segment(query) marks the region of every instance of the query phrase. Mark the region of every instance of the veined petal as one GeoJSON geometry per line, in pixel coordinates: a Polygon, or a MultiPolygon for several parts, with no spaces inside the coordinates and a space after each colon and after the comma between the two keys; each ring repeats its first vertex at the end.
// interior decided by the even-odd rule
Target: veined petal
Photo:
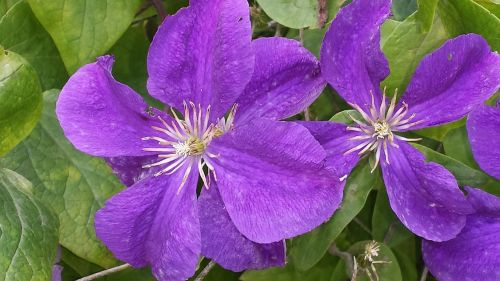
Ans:
{"type": "Polygon", "coordinates": [[[219,156],[212,160],[217,176],[217,182],[222,199],[232,220],[240,232],[252,241],[260,243],[269,243],[296,236],[311,230],[329,218],[340,203],[342,196],[339,179],[324,168],[325,152],[305,128],[297,124],[261,119],[237,127],[232,131],[211,142],[210,152],[219,156]]]}
{"type": "Polygon", "coordinates": [[[314,137],[322,146],[325,150],[327,154],[326,162],[326,166],[330,169],[334,171],[337,177],[345,179],[357,163],[360,157],[360,155],[356,152],[346,154],[344,153],[362,142],[360,141],[350,140],[350,139],[359,135],[359,132],[348,131],[346,125],[338,123],[326,121],[314,121],[310,122],[296,122],[299,124],[307,128],[314,137]]]}
{"type": "Polygon", "coordinates": [[[255,118],[261,117],[278,120],[290,117],[302,111],[314,101],[321,92],[326,83],[322,77],[319,64],[316,58],[297,41],[279,37],[255,39],[252,43],[255,53],[255,69],[252,77],[244,92],[237,100],[238,108],[237,121],[241,122],[255,118]]]}
{"type": "Polygon", "coordinates": [[[408,117],[415,112],[416,116],[413,121],[422,121],[418,125],[411,127],[412,130],[425,127],[439,125],[460,119],[495,93],[500,85],[500,56],[496,53],[492,52],[486,41],[481,36],[474,34],[466,34],[447,41],[444,45],[424,58],[418,67],[401,100],[409,105],[408,117]]]}
{"type": "Polygon", "coordinates": [[[200,219],[202,239],[202,255],[212,259],[220,265],[227,269],[234,271],[242,271],[248,269],[259,269],[276,266],[285,266],[285,245],[284,241],[277,242],[266,244],[261,244],[253,242],[241,234],[231,220],[218,191],[217,183],[212,181],[210,188],[202,190],[199,200],[199,208],[203,210],[200,214],[200,219]]]}
{"type": "Polygon", "coordinates": [[[469,114],[467,122],[467,129],[470,143],[474,158],[482,169],[494,177],[500,179],[500,106],[493,107],[482,105],[469,114]]]}
{"type": "Polygon", "coordinates": [[[79,69],[69,80],[61,91],[56,108],[56,114],[66,136],[76,148],[91,155],[104,157],[127,156],[138,156],[152,154],[142,150],[144,143],[140,138],[156,133],[150,127],[158,122],[148,113],[150,108],[137,93],[125,85],[114,80],[111,74],[111,70],[114,58],[110,56],[104,56],[97,59],[97,62],[86,65],[79,69]]]}
{"type": "Polygon", "coordinates": [[[240,94],[250,79],[253,71],[254,57],[251,45],[251,32],[248,3],[244,0],[193,0],[188,8],[182,9],[174,15],[167,17],[157,32],[151,45],[148,56],[148,90],[152,96],[180,110],[184,100],[200,104],[205,108],[211,104],[213,120],[224,115],[240,94]]]}
{"type": "Polygon", "coordinates": [[[465,224],[466,215],[474,211],[459,188],[455,179],[451,173],[439,164],[430,162],[426,163],[423,155],[417,150],[404,141],[397,141],[398,148],[388,146],[389,164],[382,160],[382,171],[391,207],[402,223],[414,233],[426,239],[436,241],[444,241],[454,238],[461,230],[465,224]]]}
{"type": "Polygon", "coordinates": [[[141,267],[151,265],[153,273],[158,280],[185,280],[194,274],[201,247],[201,239],[196,200],[197,173],[191,173],[181,192],[177,195],[177,190],[181,183],[185,168],[173,174],[154,177],[148,177],[136,183],[108,200],[104,208],[100,209],[96,214],[95,220],[96,234],[118,259],[125,261],[135,267],[141,267]]]}
{"type": "Polygon", "coordinates": [[[423,257],[426,264],[432,274],[441,281],[453,281],[457,280],[470,281],[482,280],[483,281],[495,281],[500,279],[500,236],[497,234],[500,233],[500,198],[494,196],[478,189],[470,188],[466,188],[469,192],[468,199],[479,212],[467,217],[467,222],[461,233],[454,239],[440,243],[424,240],[422,244],[423,257]]]}
{"type": "Polygon", "coordinates": [[[379,84],[389,73],[388,63],[380,48],[380,26],[389,14],[391,2],[390,0],[353,0],[352,3],[340,10],[326,34],[321,49],[321,67],[323,75],[328,82],[347,102],[355,104],[366,110],[371,103],[372,93],[375,98],[376,104],[380,104],[381,94],[379,84]]]}
{"type": "Polygon", "coordinates": [[[105,159],[107,163],[120,180],[125,186],[131,186],[135,183],[145,178],[153,175],[157,170],[153,168],[146,169],[142,166],[156,162],[157,162],[157,156],[142,156],[140,157],[113,157],[105,159]]]}

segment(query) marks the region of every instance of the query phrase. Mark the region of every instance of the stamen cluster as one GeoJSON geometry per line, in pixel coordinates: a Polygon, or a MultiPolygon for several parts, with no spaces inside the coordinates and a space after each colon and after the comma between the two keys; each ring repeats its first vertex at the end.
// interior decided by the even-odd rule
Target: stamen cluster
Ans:
{"type": "Polygon", "coordinates": [[[218,156],[206,151],[207,147],[213,139],[220,136],[232,128],[237,105],[232,106],[227,119],[223,118],[218,119],[216,123],[210,123],[210,117],[211,107],[209,106],[204,110],[199,103],[197,107],[192,101],[188,104],[184,101],[184,119],[179,118],[178,114],[172,109],[171,112],[174,120],[169,123],[160,116],[157,117],[164,127],[152,126],[153,129],[167,136],[162,137],[156,136],[149,136],[141,139],[147,141],[153,140],[157,141],[158,147],[144,148],[145,151],[158,152],[158,156],[161,160],[157,162],[143,166],[143,168],[150,168],[162,165],[168,165],[153,175],[158,176],[164,174],[172,174],[185,165],[188,165],[186,169],[180,186],[178,192],[182,189],[192,169],[196,164],[200,176],[206,188],[211,184],[209,174],[212,173],[216,180],[214,168],[209,159],[214,158],[218,156]],[[208,172],[203,171],[206,165],[208,172]]]}
{"type": "Polygon", "coordinates": [[[361,121],[351,115],[349,115],[356,125],[347,127],[348,130],[360,132],[361,134],[351,138],[348,140],[363,141],[343,154],[348,154],[357,151],[359,155],[375,151],[375,164],[372,170],[372,173],[378,165],[380,158],[381,150],[384,149],[385,159],[386,163],[390,164],[388,154],[388,145],[396,147],[395,139],[406,141],[417,141],[421,139],[417,138],[407,138],[393,134],[395,132],[402,131],[420,123],[422,121],[411,122],[415,117],[415,113],[405,119],[408,112],[408,106],[404,101],[400,108],[396,110],[396,104],[397,92],[394,94],[388,107],[387,108],[385,90],[384,88],[381,104],[377,107],[372,92],[372,101],[369,109],[369,113],[365,112],[358,104],[351,104],[352,107],[357,110],[362,118],[361,121]]]}

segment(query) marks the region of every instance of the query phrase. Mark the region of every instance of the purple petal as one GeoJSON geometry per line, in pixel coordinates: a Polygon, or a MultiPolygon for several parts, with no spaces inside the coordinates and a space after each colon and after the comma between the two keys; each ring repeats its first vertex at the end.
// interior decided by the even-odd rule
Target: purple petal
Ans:
{"type": "Polygon", "coordinates": [[[105,206],[96,213],[95,220],[96,234],[118,259],[125,261],[135,267],[140,267],[150,264],[154,275],[160,280],[184,280],[194,274],[201,248],[201,239],[196,202],[197,173],[191,173],[181,192],[176,194],[185,171],[179,171],[171,175],[165,175],[145,178],[116,195],[106,202],[105,206]]]}
{"type": "Polygon", "coordinates": [[[461,233],[454,239],[440,243],[424,240],[422,244],[423,257],[426,264],[432,274],[440,281],[453,281],[457,280],[472,281],[478,280],[485,281],[495,281],[500,280],[500,236],[497,234],[500,233],[500,198],[496,197],[478,189],[468,188],[469,193],[468,198],[475,207],[479,207],[479,210],[483,210],[493,211],[492,207],[494,206],[495,213],[478,213],[467,216],[467,222],[461,233]]]}
{"type": "Polygon", "coordinates": [[[474,34],[467,34],[448,41],[441,47],[423,59],[416,71],[406,91],[401,100],[409,104],[409,114],[416,114],[414,121],[422,120],[421,124],[411,128],[412,130],[447,123],[462,118],[475,107],[481,104],[494,94],[500,83],[500,56],[491,51],[487,43],[481,36],[474,34]]]}
{"type": "Polygon", "coordinates": [[[142,156],[140,157],[114,157],[105,159],[107,163],[120,180],[125,186],[131,186],[135,183],[149,176],[152,176],[156,172],[154,168],[150,168],[146,169],[142,167],[147,164],[151,164],[158,161],[156,156],[142,156]]]}
{"type": "Polygon", "coordinates": [[[380,26],[390,12],[391,0],[355,0],[339,12],[325,36],[321,50],[321,67],[324,77],[347,102],[356,104],[366,109],[371,102],[371,92],[373,93],[378,105],[381,96],[379,84],[389,73],[388,63],[380,48],[380,26]]]}
{"type": "Polygon", "coordinates": [[[444,241],[455,237],[465,225],[465,215],[473,212],[471,205],[467,202],[464,195],[459,188],[455,179],[451,173],[439,164],[430,162],[426,163],[423,155],[417,150],[405,142],[398,141],[399,148],[390,147],[388,152],[390,165],[382,160],[382,171],[391,207],[402,223],[414,233],[426,239],[436,241],[444,241]]]}
{"type": "Polygon", "coordinates": [[[239,106],[237,117],[240,122],[260,117],[278,120],[290,117],[302,111],[314,101],[324,88],[325,83],[320,73],[320,66],[316,58],[297,41],[278,37],[271,38],[260,38],[253,41],[253,47],[256,55],[255,60],[255,69],[252,77],[244,92],[237,100],[239,106]]]}
{"type": "Polygon", "coordinates": [[[490,194],[480,189],[469,187],[464,187],[468,193],[467,199],[478,213],[500,217],[500,198],[490,194]]]}
{"type": "Polygon", "coordinates": [[[62,281],[62,275],[63,267],[60,265],[55,264],[57,265],[53,265],[51,275],[51,281],[62,281]]]}
{"type": "Polygon", "coordinates": [[[326,121],[313,121],[311,122],[297,122],[302,126],[306,127],[309,131],[322,146],[325,150],[327,154],[326,165],[329,169],[333,170],[338,177],[342,178],[348,175],[357,163],[360,157],[356,152],[344,155],[345,152],[359,144],[359,141],[348,140],[360,134],[359,133],[346,130],[347,126],[343,124],[326,121]]]}
{"type": "Polygon", "coordinates": [[[150,154],[142,150],[145,144],[140,138],[156,134],[151,126],[157,122],[147,113],[148,106],[137,93],[130,88],[114,80],[111,74],[113,59],[110,55],[98,58],[97,62],[83,66],[72,76],[62,90],[57,103],[56,111],[58,118],[66,136],[76,148],[86,153],[96,156],[108,157],[123,156],[138,156],[150,154]]]}
{"type": "Polygon", "coordinates": [[[492,107],[484,105],[483,104],[469,114],[467,124],[467,129],[470,143],[474,158],[478,163],[481,168],[489,174],[499,179],[500,179],[500,107],[492,107]]]}
{"type": "Polygon", "coordinates": [[[263,243],[275,242],[307,232],[328,219],[339,205],[343,194],[339,181],[332,173],[324,169],[325,152],[305,128],[297,124],[261,119],[257,119],[242,126],[237,126],[234,130],[211,142],[212,153],[220,155],[212,160],[217,173],[219,190],[229,215],[240,232],[254,242],[263,243]]]}
{"type": "Polygon", "coordinates": [[[165,103],[180,109],[184,100],[199,103],[205,108],[211,104],[214,118],[222,116],[242,92],[249,80],[253,71],[254,58],[251,46],[251,30],[249,18],[249,7],[247,1],[241,0],[200,0],[191,2],[190,7],[181,10],[176,14],[167,18],[157,32],[151,45],[148,56],[148,89],[151,95],[165,103]]]}
{"type": "Polygon", "coordinates": [[[212,259],[220,265],[227,269],[234,271],[242,271],[246,269],[260,269],[275,266],[285,266],[285,246],[284,241],[276,242],[268,244],[261,244],[253,242],[242,235],[238,230],[231,220],[218,191],[217,183],[213,183],[209,190],[203,189],[199,200],[199,208],[203,210],[200,214],[200,219],[202,238],[202,255],[212,259]]]}

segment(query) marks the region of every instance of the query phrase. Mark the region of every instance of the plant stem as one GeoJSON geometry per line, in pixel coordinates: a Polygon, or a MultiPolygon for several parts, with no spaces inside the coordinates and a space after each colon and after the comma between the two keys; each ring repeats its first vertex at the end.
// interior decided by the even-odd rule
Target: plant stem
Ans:
{"type": "Polygon", "coordinates": [[[163,4],[161,0],[151,0],[157,11],[159,16],[160,16],[162,21],[164,20],[167,15],[167,14],[164,8],[163,4]]]}
{"type": "Polygon", "coordinates": [[[210,261],[205,267],[198,275],[194,281],[200,281],[204,279],[208,274],[210,271],[215,265],[216,264],[212,261],[210,261]]]}
{"type": "Polygon", "coordinates": [[[94,280],[107,275],[117,272],[121,271],[130,267],[132,266],[129,264],[124,264],[119,266],[104,270],[93,274],[76,280],[77,281],[87,281],[94,280]]]}
{"type": "Polygon", "coordinates": [[[421,281],[425,281],[427,278],[428,272],[428,268],[426,267],[425,266],[422,272],[422,274],[420,280],[421,281]]]}

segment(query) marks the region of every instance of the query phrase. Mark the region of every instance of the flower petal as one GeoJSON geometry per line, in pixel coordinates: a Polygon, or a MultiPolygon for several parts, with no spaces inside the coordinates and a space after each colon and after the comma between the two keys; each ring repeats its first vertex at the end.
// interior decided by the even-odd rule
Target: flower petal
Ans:
{"type": "Polygon", "coordinates": [[[478,163],[481,168],[489,174],[499,179],[500,179],[500,107],[492,107],[484,105],[483,104],[469,114],[467,122],[467,129],[470,143],[474,158],[478,163]]]}
{"type": "Polygon", "coordinates": [[[217,184],[213,183],[208,190],[203,189],[199,199],[199,208],[203,210],[200,214],[200,219],[202,238],[202,255],[212,259],[225,268],[234,271],[242,271],[248,269],[259,269],[276,266],[285,266],[285,245],[284,241],[276,242],[268,244],[261,244],[253,242],[241,234],[231,220],[226,210],[223,202],[218,190],[217,184]]]}
{"type": "Polygon", "coordinates": [[[422,120],[422,123],[411,128],[412,130],[442,124],[460,119],[475,107],[481,104],[494,94],[500,83],[500,56],[491,51],[487,43],[481,36],[474,34],[467,34],[448,41],[441,47],[423,59],[418,67],[401,100],[409,105],[409,114],[416,114],[414,121],[422,120]]]}
{"type": "Polygon", "coordinates": [[[234,130],[211,142],[210,151],[220,156],[212,159],[217,176],[219,190],[229,215],[240,232],[251,240],[260,243],[269,243],[292,237],[309,231],[328,219],[339,205],[342,197],[342,191],[339,180],[330,172],[324,169],[325,152],[305,128],[297,124],[261,119],[257,119],[242,126],[237,126],[234,130]]]}
{"type": "Polygon", "coordinates": [[[238,99],[238,112],[237,117],[240,122],[260,117],[278,120],[290,117],[302,111],[314,101],[324,88],[325,83],[321,75],[319,63],[316,58],[297,41],[279,37],[261,38],[253,41],[252,45],[256,54],[255,61],[255,69],[252,77],[244,92],[238,99]]]}
{"type": "Polygon", "coordinates": [[[241,93],[248,82],[253,72],[254,58],[251,46],[251,30],[249,18],[249,7],[247,1],[241,0],[199,0],[191,2],[190,7],[180,10],[177,14],[167,17],[157,32],[151,45],[148,56],[148,89],[151,95],[165,103],[180,109],[184,100],[199,103],[205,108],[211,103],[214,118],[221,117],[234,102],[241,93]]]}
{"type": "Polygon", "coordinates": [[[471,205],[467,202],[464,195],[459,188],[455,179],[451,173],[439,164],[430,162],[426,163],[423,155],[417,150],[404,141],[398,141],[399,148],[390,147],[388,152],[390,165],[382,160],[382,171],[391,207],[404,225],[417,235],[433,241],[445,241],[453,238],[458,234],[465,224],[465,215],[473,212],[471,205]]]}
{"type": "Polygon", "coordinates": [[[56,113],[65,134],[75,147],[84,152],[96,156],[108,157],[121,156],[137,156],[151,154],[142,150],[145,144],[140,138],[156,133],[150,127],[157,122],[147,113],[149,106],[130,88],[114,80],[111,74],[111,70],[114,58],[110,56],[99,57],[97,62],[83,66],[71,77],[60,93],[56,108],[56,113]]]}
{"type": "Polygon", "coordinates": [[[307,128],[314,137],[322,146],[325,150],[327,154],[326,165],[329,169],[333,170],[339,178],[343,178],[348,175],[357,163],[361,156],[356,152],[346,154],[344,153],[358,144],[362,141],[350,140],[350,138],[357,136],[359,132],[348,131],[346,125],[338,123],[326,121],[313,121],[311,122],[296,122],[299,124],[307,128]]]}
{"type": "Polygon", "coordinates": [[[142,167],[147,164],[151,164],[158,161],[156,156],[142,156],[140,157],[113,157],[105,159],[107,163],[120,180],[125,186],[131,186],[135,183],[149,176],[152,176],[156,172],[154,168],[150,168],[146,169],[142,167]]]}
{"type": "Polygon", "coordinates": [[[478,213],[500,217],[500,198],[490,194],[480,189],[465,186],[465,188],[468,193],[467,199],[478,213]]]}
{"type": "Polygon", "coordinates": [[[470,281],[480,280],[483,281],[493,281],[500,280],[500,236],[497,234],[500,233],[500,199],[483,191],[476,189],[468,188],[469,192],[468,198],[475,206],[480,205],[482,210],[486,206],[495,206],[496,211],[495,216],[479,213],[467,216],[467,222],[461,233],[454,239],[440,243],[424,240],[422,244],[423,257],[426,264],[432,274],[441,281],[453,281],[457,280],[470,281]]]}
{"type": "Polygon", "coordinates": [[[140,267],[150,264],[154,275],[160,280],[185,280],[194,274],[201,248],[201,239],[196,201],[197,173],[191,173],[181,192],[176,194],[185,171],[179,171],[171,175],[166,175],[145,178],[116,195],[106,202],[105,207],[99,210],[96,214],[95,220],[96,234],[118,259],[125,261],[135,267],[140,267]]]}
{"type": "Polygon", "coordinates": [[[380,48],[380,26],[390,12],[391,0],[354,0],[337,14],[325,36],[321,50],[321,68],[324,77],[347,102],[357,104],[366,110],[371,103],[371,96],[370,92],[374,93],[376,104],[380,104],[380,94],[379,84],[389,73],[388,63],[380,48]]]}

